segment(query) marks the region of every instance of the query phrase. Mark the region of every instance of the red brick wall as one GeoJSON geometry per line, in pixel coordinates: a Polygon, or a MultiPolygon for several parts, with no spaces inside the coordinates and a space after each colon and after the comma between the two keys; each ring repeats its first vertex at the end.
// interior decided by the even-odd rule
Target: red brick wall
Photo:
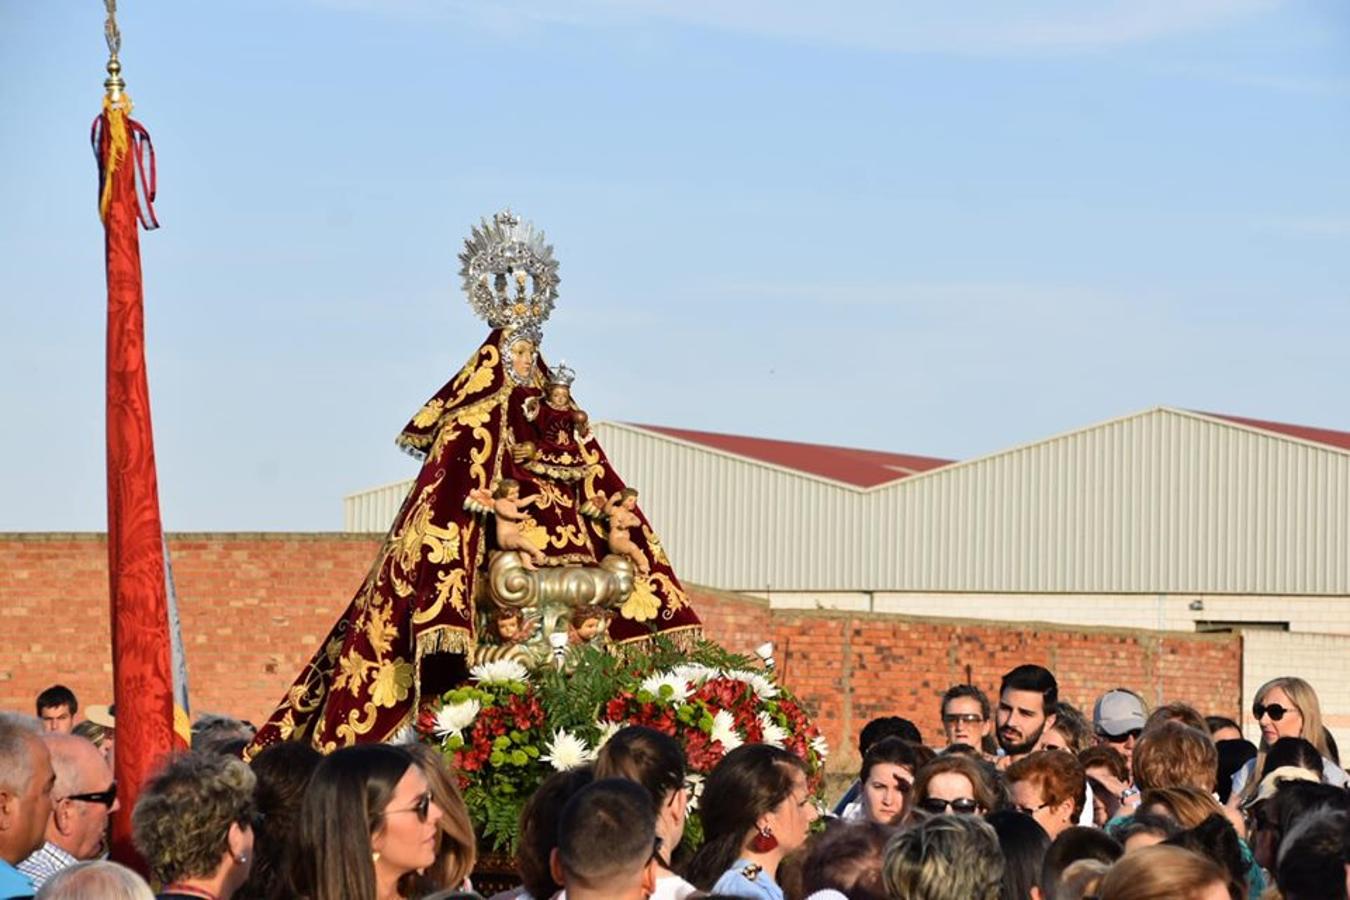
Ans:
{"type": "MultiPolygon", "coordinates": [[[[963,681],[969,665],[973,682],[992,694],[1002,673],[1021,662],[1038,662],[1058,673],[1063,697],[1088,711],[1095,695],[1118,684],[1132,687],[1154,700],[1188,700],[1206,713],[1237,715],[1241,689],[1241,644],[1239,636],[1127,631],[834,612],[772,611],[763,600],[695,587],[690,592],[710,638],[744,653],[772,638],[784,681],[811,706],[841,765],[852,765],[857,731],[869,718],[885,714],[906,715],[930,737],[939,734],[937,700],[948,685],[963,681]]],[[[170,537],[195,711],[226,712],[259,721],[266,716],[358,587],[379,546],[377,536],[334,534],[213,534],[170,537]]],[[[0,605],[5,636],[0,651],[0,709],[30,710],[35,693],[55,681],[69,685],[85,703],[109,702],[111,695],[105,542],[102,535],[0,535],[0,605]]]]}

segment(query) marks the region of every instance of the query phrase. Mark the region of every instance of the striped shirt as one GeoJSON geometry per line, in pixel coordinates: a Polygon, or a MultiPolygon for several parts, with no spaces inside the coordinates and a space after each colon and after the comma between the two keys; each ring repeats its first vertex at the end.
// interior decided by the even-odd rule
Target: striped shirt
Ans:
{"type": "Polygon", "coordinates": [[[35,887],[40,889],[46,880],[62,870],[78,863],[78,859],[58,846],[48,841],[42,847],[20,863],[16,868],[31,879],[35,887]]]}

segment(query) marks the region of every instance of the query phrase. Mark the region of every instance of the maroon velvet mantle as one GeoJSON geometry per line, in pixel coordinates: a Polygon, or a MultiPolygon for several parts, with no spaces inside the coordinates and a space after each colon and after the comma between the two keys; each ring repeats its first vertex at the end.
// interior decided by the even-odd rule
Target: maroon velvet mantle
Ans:
{"type": "MultiPolygon", "coordinates": [[[[581,501],[601,490],[611,497],[625,486],[592,435],[583,452],[590,473],[577,485],[562,484],[532,473],[513,461],[508,449],[521,426],[520,403],[544,384],[548,369],[537,363],[534,388],[515,385],[505,372],[500,353],[501,330],[493,330],[464,368],[418,411],[399,437],[399,444],[425,461],[356,597],[260,731],[246,756],[280,740],[306,740],[325,752],[355,743],[385,740],[410,721],[422,700],[438,696],[465,679],[465,659],[477,647],[475,596],[493,539],[491,520],[481,520],[463,508],[468,493],[508,476],[522,483],[521,496],[537,498],[527,509],[549,565],[593,563],[608,553],[603,526],[578,514],[581,501]]],[[[630,533],[651,564],[651,575],[638,578],[633,594],[610,621],[610,640],[634,649],[657,633],[696,634],[700,623],[654,532],[639,509],[642,527],[630,533]]]]}

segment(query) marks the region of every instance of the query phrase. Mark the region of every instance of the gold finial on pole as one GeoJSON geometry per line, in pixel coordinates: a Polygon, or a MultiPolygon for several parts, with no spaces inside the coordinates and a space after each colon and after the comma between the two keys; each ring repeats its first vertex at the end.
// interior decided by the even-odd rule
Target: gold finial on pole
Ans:
{"type": "Polygon", "coordinates": [[[105,37],[109,52],[109,58],[106,67],[109,76],[104,83],[108,100],[114,105],[120,105],[124,98],[125,82],[121,75],[121,66],[118,58],[121,44],[120,32],[116,20],[116,0],[104,0],[108,15],[105,24],[105,37]]]}

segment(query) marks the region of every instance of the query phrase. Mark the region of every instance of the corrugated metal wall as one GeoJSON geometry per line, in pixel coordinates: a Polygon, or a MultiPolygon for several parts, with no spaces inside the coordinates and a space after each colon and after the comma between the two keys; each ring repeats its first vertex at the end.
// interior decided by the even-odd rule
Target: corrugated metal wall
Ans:
{"type": "Polygon", "coordinates": [[[1347,454],[1167,410],[1156,410],[904,481],[875,492],[875,520],[895,523],[897,532],[882,550],[875,579],[911,590],[957,590],[1013,592],[1162,592],[1305,594],[1350,594],[1350,458],[1347,454]]]}
{"type": "MultiPolygon", "coordinates": [[[[700,584],[738,590],[968,591],[983,592],[1350,594],[1350,454],[1162,408],[865,491],[719,453],[627,426],[598,422],[597,435],[617,470],[643,493],[640,501],[683,578],[700,584]]],[[[348,530],[385,531],[410,485],[406,482],[347,498],[348,530]]]]}

